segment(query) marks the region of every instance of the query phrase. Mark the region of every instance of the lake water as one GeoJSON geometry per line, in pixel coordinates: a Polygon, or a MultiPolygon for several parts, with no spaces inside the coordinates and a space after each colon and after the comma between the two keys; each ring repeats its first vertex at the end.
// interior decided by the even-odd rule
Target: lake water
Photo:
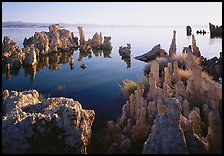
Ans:
{"type": "MultiPolygon", "coordinates": [[[[122,60],[118,52],[119,46],[126,46],[126,43],[130,43],[132,47],[132,56],[134,57],[145,53],[152,49],[156,44],[161,44],[161,48],[165,49],[168,53],[172,38],[174,28],[176,32],[177,53],[180,54],[183,48],[191,44],[191,37],[187,36],[185,27],[171,28],[172,27],[162,28],[157,28],[153,27],[149,28],[133,28],[127,27],[117,28],[106,28],[101,27],[99,28],[84,28],[86,40],[94,35],[95,32],[102,32],[104,36],[111,36],[112,39],[113,49],[111,53],[103,51],[97,51],[90,55],[86,56],[82,56],[77,50],[70,54],[54,54],[49,57],[45,57],[41,64],[34,68],[28,69],[20,68],[20,70],[14,73],[11,73],[11,76],[7,75],[5,71],[2,72],[2,90],[6,89],[19,91],[31,89],[35,89],[46,97],[50,96],[53,97],[64,96],[79,101],[85,109],[92,109],[96,112],[95,120],[93,124],[93,133],[99,128],[105,126],[105,123],[109,120],[116,120],[121,113],[123,105],[125,101],[122,97],[119,85],[123,79],[130,79],[136,81],[140,81],[143,75],[143,70],[146,63],[131,58],[131,65],[122,60]],[[72,54],[75,59],[74,66],[71,67],[69,63],[69,58],[72,54]],[[86,69],[79,68],[82,63],[87,65],[86,69]]],[[[219,56],[219,54],[222,50],[222,39],[218,38],[211,39],[208,33],[204,35],[198,35],[195,33],[195,36],[197,43],[202,55],[208,58],[219,56]]],[[[35,32],[48,31],[48,28],[2,28],[2,37],[7,35],[12,39],[17,42],[20,48],[24,47],[22,43],[25,37],[31,37],[35,32]]],[[[78,28],[66,28],[74,32],[75,36],[78,36],[78,28]]],[[[204,29],[209,32],[208,28],[193,28],[193,33],[197,30],[204,29]]]]}

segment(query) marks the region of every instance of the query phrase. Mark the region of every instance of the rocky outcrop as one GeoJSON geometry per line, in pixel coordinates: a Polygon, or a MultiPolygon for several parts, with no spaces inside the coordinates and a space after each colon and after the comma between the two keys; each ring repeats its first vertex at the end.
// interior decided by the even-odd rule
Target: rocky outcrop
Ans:
{"type": "Polygon", "coordinates": [[[94,120],[95,114],[93,110],[84,110],[79,102],[72,99],[62,97],[54,98],[49,98],[45,99],[41,98],[40,94],[35,90],[24,91],[22,92],[4,90],[3,95],[2,111],[3,115],[2,118],[2,147],[3,153],[17,153],[15,154],[30,153],[87,153],[87,147],[90,141],[91,137],[91,127],[94,120]]]}
{"type": "Polygon", "coordinates": [[[83,27],[80,27],[79,25],[78,29],[80,38],[79,41],[80,45],[86,45],[86,42],[84,32],[83,27]]]}
{"type": "Polygon", "coordinates": [[[101,31],[99,35],[97,32],[96,32],[93,37],[91,41],[91,47],[94,49],[102,49],[103,41],[103,37],[101,31]]]}
{"type": "Polygon", "coordinates": [[[200,57],[201,55],[200,50],[199,52],[199,47],[197,47],[195,37],[196,36],[192,35],[192,51],[195,56],[200,57]]]}
{"type": "Polygon", "coordinates": [[[218,37],[222,37],[222,25],[218,27],[219,26],[212,25],[214,24],[209,23],[210,35],[211,38],[218,37]]]}
{"type": "Polygon", "coordinates": [[[73,48],[78,46],[77,38],[75,36],[74,38],[74,33],[70,33],[69,31],[65,29],[61,29],[60,25],[58,24],[53,25],[49,26],[49,32],[43,32],[45,31],[39,32],[35,32],[34,36],[31,36],[29,39],[25,38],[23,43],[24,47],[30,46],[34,45],[32,46],[37,49],[39,55],[44,55],[48,54],[52,52],[63,51],[68,51],[72,49],[73,48]]]}
{"type": "Polygon", "coordinates": [[[36,47],[35,49],[33,45],[31,46],[27,46],[27,47],[23,49],[23,51],[25,54],[25,59],[24,57],[23,63],[26,65],[35,66],[33,65],[37,64],[37,59],[36,52],[37,54],[36,47]]]}
{"type": "Polygon", "coordinates": [[[126,47],[124,47],[120,46],[119,49],[119,53],[121,57],[122,55],[122,58],[126,58],[131,56],[131,45],[129,44],[128,43],[126,47]]]}
{"type": "Polygon", "coordinates": [[[209,74],[210,75],[215,79],[213,80],[219,81],[220,78],[222,78],[222,52],[220,52],[220,54],[219,58],[215,57],[214,57],[210,59],[205,58],[202,63],[202,66],[203,70],[207,71],[209,74]]]}
{"type": "MultiPolygon", "coordinates": [[[[201,154],[216,153],[220,153],[222,149],[222,144],[221,140],[222,136],[222,126],[221,122],[222,110],[222,84],[215,82],[203,71],[201,66],[197,62],[198,57],[192,53],[192,47],[187,47],[181,57],[173,56],[174,57],[167,56],[167,67],[162,66],[158,60],[163,58],[158,58],[154,61],[149,62],[150,64],[150,71],[147,75],[147,81],[137,83],[137,88],[129,97],[122,110],[122,114],[118,121],[109,121],[107,125],[107,129],[104,142],[106,142],[105,147],[109,153],[141,153],[144,146],[143,153],[147,154],[156,153],[172,153],[201,154]],[[187,59],[184,61],[181,59],[187,59]]],[[[198,51],[197,47],[193,52],[198,51]]],[[[194,42],[194,47],[198,46],[194,42]]]]}
{"type": "Polygon", "coordinates": [[[131,66],[131,45],[129,44],[128,43],[126,47],[124,47],[120,46],[119,49],[119,53],[121,57],[121,60],[124,60],[126,62],[127,66],[127,68],[130,68],[131,66]]]}
{"type": "Polygon", "coordinates": [[[161,49],[160,44],[159,44],[155,46],[148,52],[147,53],[140,56],[135,57],[135,59],[147,62],[153,59],[154,59],[159,56],[163,56],[167,55],[167,52],[165,50],[161,49]]]}
{"type": "Polygon", "coordinates": [[[185,142],[186,142],[183,131],[182,130],[179,125],[179,123],[181,112],[181,106],[177,99],[170,99],[168,103],[164,106],[168,109],[163,114],[159,115],[157,115],[153,125],[151,129],[151,132],[149,136],[144,145],[143,155],[144,154],[187,154],[187,147],[185,142]]]}
{"type": "Polygon", "coordinates": [[[113,46],[112,47],[111,37],[108,37],[104,36],[104,41],[103,42],[102,49],[107,50],[112,50],[113,46]]]}
{"type": "Polygon", "coordinates": [[[20,55],[20,54],[22,51],[19,47],[17,43],[12,40],[11,40],[9,36],[4,36],[3,42],[2,45],[2,61],[5,61],[6,60],[11,56],[15,54],[20,55]]]}
{"type": "Polygon", "coordinates": [[[190,26],[188,26],[186,27],[187,35],[187,36],[191,36],[191,34],[192,30],[190,26]]]}
{"type": "Polygon", "coordinates": [[[172,56],[176,54],[176,32],[174,29],[173,33],[173,37],[169,50],[169,56],[172,56]]]}

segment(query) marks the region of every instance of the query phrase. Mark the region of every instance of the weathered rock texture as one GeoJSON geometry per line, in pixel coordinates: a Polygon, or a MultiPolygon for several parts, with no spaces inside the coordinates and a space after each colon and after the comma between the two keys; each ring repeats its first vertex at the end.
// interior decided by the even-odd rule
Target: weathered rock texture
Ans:
{"type": "Polygon", "coordinates": [[[192,50],[193,54],[197,56],[198,57],[202,56],[201,55],[199,49],[199,47],[197,47],[195,37],[196,36],[192,35],[192,50]]]}
{"type": "Polygon", "coordinates": [[[148,52],[147,53],[140,56],[135,57],[135,59],[147,62],[151,60],[157,58],[155,57],[161,56],[159,57],[167,55],[167,52],[165,50],[161,49],[160,44],[159,44],[155,46],[148,52]]]}
{"type": "Polygon", "coordinates": [[[151,130],[151,132],[147,140],[144,145],[144,148],[143,153],[146,154],[187,154],[187,147],[185,138],[182,130],[179,125],[179,122],[181,114],[181,105],[177,99],[170,99],[170,100],[166,106],[167,107],[167,111],[163,110],[165,112],[160,115],[157,115],[151,130]]]}
{"type": "Polygon", "coordinates": [[[191,36],[191,34],[192,30],[190,26],[188,26],[186,27],[187,35],[187,36],[191,36]]]}
{"type": "Polygon", "coordinates": [[[174,29],[173,33],[173,37],[170,47],[169,52],[169,56],[172,56],[176,54],[176,32],[174,29]]]}
{"type": "Polygon", "coordinates": [[[80,38],[79,41],[80,45],[86,45],[86,42],[84,32],[83,27],[78,27],[79,34],[80,38]]]}
{"type": "Polygon", "coordinates": [[[2,116],[2,152],[5,153],[75,153],[87,153],[87,145],[89,144],[91,136],[91,126],[94,120],[95,114],[93,110],[84,110],[79,102],[75,101],[72,99],[62,97],[42,99],[39,93],[35,90],[24,91],[22,92],[3,90],[2,116]]]}
{"type": "Polygon", "coordinates": [[[218,37],[222,37],[222,25],[218,27],[219,26],[212,25],[214,24],[209,23],[210,35],[211,38],[218,37]]]}
{"type": "Polygon", "coordinates": [[[19,47],[17,43],[12,40],[11,40],[9,36],[4,36],[3,42],[2,45],[2,61],[6,60],[7,59],[11,56],[15,54],[16,55],[17,53],[17,55],[21,53],[22,51],[19,47]]]}
{"type": "Polygon", "coordinates": [[[32,45],[33,46],[28,46],[23,49],[24,54],[25,52],[25,57],[23,61],[23,62],[25,65],[29,65],[33,66],[33,65],[37,64],[37,58],[36,53],[38,52],[34,46],[32,45]]]}
{"type": "Polygon", "coordinates": [[[91,47],[94,49],[102,49],[103,41],[103,36],[101,32],[100,33],[99,35],[97,32],[96,32],[93,37],[91,41],[91,47]]]}
{"type": "Polygon", "coordinates": [[[111,37],[108,37],[104,36],[104,41],[103,42],[102,49],[107,50],[112,50],[113,46],[112,47],[111,37]]]}
{"type": "MultiPolygon", "coordinates": [[[[146,154],[156,153],[177,154],[183,153],[188,154],[222,153],[222,117],[222,84],[213,81],[202,69],[202,68],[196,59],[200,58],[193,54],[192,49],[187,47],[181,57],[173,56],[174,57],[166,56],[168,64],[164,67],[158,60],[150,62],[150,72],[146,76],[148,77],[146,82],[140,82],[137,84],[137,88],[129,97],[126,103],[123,107],[122,114],[117,122],[112,121],[108,121],[106,134],[104,140],[106,142],[105,147],[109,153],[138,153],[142,152],[146,154]]],[[[197,52],[198,48],[193,51],[197,52]]]]}
{"type": "Polygon", "coordinates": [[[52,52],[63,51],[68,51],[72,49],[73,48],[78,46],[77,38],[75,36],[74,38],[74,33],[72,33],[69,31],[65,29],[61,29],[60,25],[58,24],[53,25],[49,26],[49,32],[43,32],[45,31],[40,32],[36,32],[34,35],[27,39],[28,38],[25,38],[23,43],[24,47],[29,47],[33,45],[33,46],[38,52],[38,54],[43,55],[44,55],[48,54],[52,52]]]}

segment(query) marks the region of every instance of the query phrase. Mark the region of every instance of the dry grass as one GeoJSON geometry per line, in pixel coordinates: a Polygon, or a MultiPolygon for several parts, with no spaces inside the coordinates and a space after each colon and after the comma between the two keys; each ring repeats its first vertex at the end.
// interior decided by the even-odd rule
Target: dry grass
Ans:
{"type": "Polygon", "coordinates": [[[202,77],[210,81],[214,81],[212,76],[211,76],[205,71],[202,72],[202,77]]]}
{"type": "Polygon", "coordinates": [[[125,81],[124,79],[120,85],[122,91],[124,95],[128,97],[129,96],[137,89],[137,83],[131,80],[126,79],[125,81]]]}
{"type": "Polygon", "coordinates": [[[182,81],[185,82],[186,82],[189,77],[191,73],[191,70],[184,70],[179,68],[178,71],[179,76],[180,75],[182,81]]]}
{"type": "Polygon", "coordinates": [[[184,54],[178,55],[176,54],[171,57],[179,63],[184,64],[186,63],[187,54],[183,53],[184,54]]]}

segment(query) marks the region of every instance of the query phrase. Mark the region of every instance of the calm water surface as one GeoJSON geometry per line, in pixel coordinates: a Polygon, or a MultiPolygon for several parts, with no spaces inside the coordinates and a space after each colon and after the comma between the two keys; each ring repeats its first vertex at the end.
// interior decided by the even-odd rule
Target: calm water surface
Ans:
{"type": "MultiPolygon", "coordinates": [[[[132,56],[134,57],[147,52],[152,49],[155,45],[160,44],[162,48],[168,51],[172,38],[174,28],[177,32],[176,40],[177,44],[177,53],[181,53],[183,47],[191,44],[191,37],[186,36],[186,32],[185,27],[173,28],[104,28],[84,28],[86,40],[94,35],[95,32],[102,32],[103,35],[112,37],[113,50],[111,52],[103,51],[96,51],[93,53],[83,57],[77,50],[69,54],[57,53],[48,57],[44,57],[41,64],[33,68],[28,69],[20,68],[20,70],[13,73],[9,76],[4,70],[2,73],[2,90],[6,89],[22,91],[22,90],[35,89],[46,97],[57,97],[62,96],[75,99],[80,102],[85,109],[94,109],[96,116],[93,126],[93,131],[103,126],[109,120],[115,120],[121,114],[122,106],[125,102],[121,95],[119,84],[125,79],[130,79],[136,81],[140,81],[143,75],[143,70],[146,63],[131,58],[131,63],[127,63],[121,59],[121,57],[118,52],[119,46],[124,46],[128,43],[130,43],[132,47],[132,56]],[[69,60],[72,55],[74,56],[75,60],[74,66],[69,65],[69,60]],[[84,62],[87,66],[86,70],[79,67],[84,62]]],[[[208,58],[219,56],[219,54],[222,50],[222,39],[218,38],[210,39],[209,34],[201,35],[194,34],[202,55],[208,58]]],[[[31,37],[35,32],[48,31],[48,28],[2,28],[2,36],[8,36],[19,44],[20,48],[23,47],[22,43],[25,37],[31,37]]],[[[78,32],[77,28],[66,28],[74,32],[75,36],[78,36],[78,32]]],[[[193,33],[202,28],[194,29],[193,27],[193,33]]],[[[207,31],[208,31],[208,28],[203,28],[207,31]]]]}

